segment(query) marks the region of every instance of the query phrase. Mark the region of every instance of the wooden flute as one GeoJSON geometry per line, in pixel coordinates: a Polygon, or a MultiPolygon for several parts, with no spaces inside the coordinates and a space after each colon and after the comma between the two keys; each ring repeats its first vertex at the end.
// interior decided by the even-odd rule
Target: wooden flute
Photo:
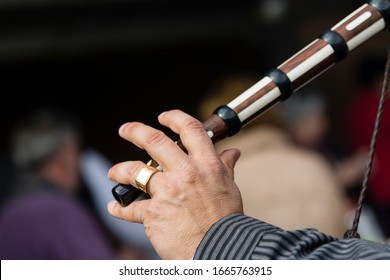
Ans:
{"type": "MultiPolygon", "coordinates": [[[[216,108],[212,115],[203,124],[208,134],[214,143],[227,137],[237,134],[243,126],[280,102],[286,100],[293,93],[326,71],[334,65],[345,58],[350,52],[378,33],[388,28],[390,23],[390,0],[370,0],[351,13],[330,29],[326,31],[304,48],[277,67],[267,72],[264,77],[229,103],[216,108]]],[[[138,198],[149,196],[141,190],[130,185],[118,184],[111,189],[114,197],[122,206],[126,206],[138,198]]],[[[156,166],[157,163],[151,160],[149,164],[156,166]]]]}

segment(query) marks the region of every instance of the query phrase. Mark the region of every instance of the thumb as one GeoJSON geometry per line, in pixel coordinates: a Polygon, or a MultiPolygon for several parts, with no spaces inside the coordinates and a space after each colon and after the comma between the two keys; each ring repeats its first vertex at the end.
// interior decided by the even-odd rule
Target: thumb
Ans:
{"type": "Polygon", "coordinates": [[[137,200],[125,207],[123,207],[116,201],[110,201],[107,205],[107,209],[109,213],[110,214],[114,217],[131,222],[139,223],[143,223],[144,217],[143,215],[147,206],[148,200],[137,200]]]}
{"type": "Polygon", "coordinates": [[[223,163],[227,169],[229,173],[229,174],[234,180],[234,168],[241,154],[240,150],[236,149],[227,149],[229,150],[224,150],[220,155],[220,157],[223,163]]]}

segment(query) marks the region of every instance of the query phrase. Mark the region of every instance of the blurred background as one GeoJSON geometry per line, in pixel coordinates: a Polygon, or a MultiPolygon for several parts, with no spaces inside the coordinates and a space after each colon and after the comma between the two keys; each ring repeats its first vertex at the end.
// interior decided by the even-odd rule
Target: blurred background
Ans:
{"type": "MultiPolygon", "coordinates": [[[[0,4],[0,64],[2,107],[0,121],[3,136],[0,140],[1,153],[7,150],[7,133],[14,122],[28,111],[38,106],[54,106],[70,111],[79,117],[82,123],[87,144],[98,149],[113,162],[144,156],[117,136],[117,130],[122,123],[131,120],[138,120],[155,124],[157,115],[164,110],[178,108],[193,114],[199,101],[216,81],[225,75],[242,72],[261,77],[265,71],[275,67],[316,38],[362,4],[365,1],[339,0],[322,1],[318,0],[251,0],[241,1],[219,0],[74,0],[2,0],[0,4]]],[[[339,135],[339,113],[354,88],[354,67],[365,54],[375,52],[386,52],[388,33],[380,34],[349,55],[346,60],[333,68],[315,81],[331,102],[332,129],[339,135]]]]}
{"type": "MultiPolygon", "coordinates": [[[[275,68],[362,5],[366,1],[346,0],[249,0],[241,1],[219,0],[1,0],[0,5],[0,57],[1,97],[0,126],[2,131],[0,141],[0,155],[7,157],[10,149],[10,133],[16,123],[38,108],[51,108],[68,112],[78,121],[81,133],[82,145],[98,152],[104,157],[100,177],[96,173],[90,178],[105,181],[106,171],[111,164],[127,160],[149,160],[148,155],[120,138],[117,132],[120,126],[127,121],[138,120],[158,127],[157,116],[163,111],[177,108],[199,117],[199,107],[204,106],[208,99],[220,84],[232,77],[243,77],[253,81],[260,80],[266,71],[275,68]]],[[[389,36],[386,30],[372,38],[348,55],[346,59],[310,83],[315,93],[319,93],[321,102],[316,108],[325,114],[325,128],[314,137],[321,138],[326,134],[326,150],[320,150],[335,168],[337,180],[353,190],[360,186],[362,171],[366,158],[365,151],[357,168],[355,154],[358,149],[347,144],[346,109],[361,85],[362,75],[373,72],[370,67],[361,64],[375,56],[385,63],[389,36]],[[349,154],[349,171],[338,167],[349,154]]],[[[105,199],[111,199],[110,186],[106,187],[97,207],[107,215],[105,208],[105,199]]],[[[298,113],[303,102],[287,102],[293,106],[286,111],[293,114],[288,119],[298,119],[298,113]]],[[[151,255],[125,255],[124,258],[156,258],[153,251],[151,255]]],[[[382,235],[373,235],[371,239],[383,239],[382,235]]],[[[371,137],[371,129],[368,125],[366,136],[371,137]]],[[[237,96],[245,89],[237,87],[237,96]]],[[[386,201],[386,211],[390,210],[390,202],[386,201]]],[[[100,191],[89,191],[88,197],[100,191]]],[[[138,234],[143,235],[143,228],[138,228],[138,234]]],[[[308,132],[309,126],[304,124],[304,132],[308,132]]],[[[91,163],[100,161],[92,156],[91,163]]],[[[357,194],[348,193],[353,200],[357,194]]],[[[318,129],[316,120],[311,125],[318,129]]]]}

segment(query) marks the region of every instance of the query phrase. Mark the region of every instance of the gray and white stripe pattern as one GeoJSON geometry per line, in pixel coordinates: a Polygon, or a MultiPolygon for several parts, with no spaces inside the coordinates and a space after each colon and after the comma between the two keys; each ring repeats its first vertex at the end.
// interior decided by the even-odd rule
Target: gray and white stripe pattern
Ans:
{"type": "Polygon", "coordinates": [[[338,239],[320,232],[314,229],[307,229],[290,231],[286,231],[256,219],[240,214],[231,214],[214,224],[203,239],[200,244],[193,259],[198,260],[205,259],[214,260],[231,260],[235,259],[246,260],[250,259],[255,260],[273,260],[277,259],[290,260],[330,260],[375,259],[390,260],[390,243],[385,244],[359,239],[338,239]]]}

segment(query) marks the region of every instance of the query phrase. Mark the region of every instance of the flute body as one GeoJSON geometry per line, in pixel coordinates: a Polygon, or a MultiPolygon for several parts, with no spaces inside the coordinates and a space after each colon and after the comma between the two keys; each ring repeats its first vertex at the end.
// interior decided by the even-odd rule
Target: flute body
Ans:
{"type": "MultiPolygon", "coordinates": [[[[212,115],[202,124],[214,143],[238,133],[242,127],[280,102],[285,100],[296,91],[329,69],[334,65],[345,58],[350,52],[378,33],[386,29],[390,23],[390,0],[373,0],[365,3],[331,28],[323,33],[311,43],[277,67],[267,72],[264,77],[229,103],[216,108],[212,115]]],[[[122,206],[126,206],[136,199],[148,195],[133,186],[118,184],[112,190],[113,196],[122,206]]],[[[159,166],[152,159],[150,165],[159,166]]],[[[182,144],[178,140],[178,145],[182,144]]]]}

